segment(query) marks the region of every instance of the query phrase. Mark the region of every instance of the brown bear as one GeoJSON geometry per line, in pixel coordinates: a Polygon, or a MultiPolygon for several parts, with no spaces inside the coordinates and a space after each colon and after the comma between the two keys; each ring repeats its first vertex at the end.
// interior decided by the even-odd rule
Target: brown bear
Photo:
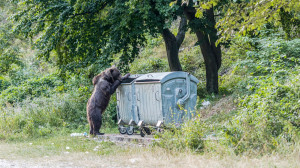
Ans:
{"type": "Polygon", "coordinates": [[[89,122],[90,126],[90,134],[93,135],[100,135],[103,134],[98,131],[100,130],[102,123],[102,115],[107,107],[111,96],[116,90],[123,80],[129,77],[130,75],[129,73],[122,77],[119,70],[114,66],[111,66],[113,67],[107,69],[93,78],[93,83],[94,87],[93,92],[87,104],[87,118],[89,122]]]}

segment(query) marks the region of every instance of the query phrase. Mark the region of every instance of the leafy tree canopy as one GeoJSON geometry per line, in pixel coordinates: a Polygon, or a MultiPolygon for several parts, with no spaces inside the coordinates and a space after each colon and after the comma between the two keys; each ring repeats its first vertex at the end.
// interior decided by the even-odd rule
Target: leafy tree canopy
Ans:
{"type": "Polygon", "coordinates": [[[0,10],[1,8],[0,15],[0,74],[5,74],[11,70],[15,66],[22,66],[22,62],[20,61],[19,54],[19,47],[15,45],[14,44],[15,40],[14,42],[15,35],[10,31],[12,28],[12,24],[9,22],[7,20],[9,13],[3,8],[7,8],[12,7],[2,2],[0,2],[0,10]]]}
{"type": "Polygon", "coordinates": [[[135,58],[138,53],[140,47],[146,43],[145,36],[147,34],[156,35],[160,31],[162,27],[169,27],[175,15],[176,11],[181,5],[169,6],[170,0],[153,0],[149,1],[129,0],[33,0],[17,0],[14,2],[19,4],[19,12],[13,17],[17,24],[15,27],[15,32],[34,39],[34,45],[40,52],[39,56],[48,59],[50,58],[52,52],[55,51],[57,56],[57,62],[62,70],[71,70],[88,66],[95,63],[105,66],[112,62],[112,54],[121,53],[120,59],[120,63],[126,65],[135,58]]]}
{"type": "MultiPolygon", "coordinates": [[[[248,32],[252,32],[257,33],[268,23],[272,23],[276,27],[282,27],[287,34],[287,38],[294,36],[299,36],[300,20],[300,5],[299,0],[236,0],[197,0],[199,1],[194,1],[196,6],[197,10],[196,16],[201,18],[203,15],[203,11],[212,7],[213,6],[222,6],[218,10],[218,15],[220,16],[217,23],[217,27],[219,28],[220,40],[222,41],[227,40],[236,33],[244,35],[248,32]]],[[[186,2],[189,0],[185,0],[186,2]]]]}

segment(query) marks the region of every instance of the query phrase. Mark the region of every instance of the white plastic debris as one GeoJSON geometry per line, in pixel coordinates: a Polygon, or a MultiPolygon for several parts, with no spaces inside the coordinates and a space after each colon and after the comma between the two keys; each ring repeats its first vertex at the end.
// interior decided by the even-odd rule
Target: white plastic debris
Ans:
{"type": "Polygon", "coordinates": [[[135,162],[141,159],[138,158],[133,158],[131,159],[128,160],[132,163],[136,163],[135,162]]]}
{"type": "Polygon", "coordinates": [[[71,133],[70,135],[71,137],[82,136],[87,136],[87,133],[85,132],[83,133],[71,133]]]}
{"type": "Polygon", "coordinates": [[[202,103],[202,105],[201,109],[204,109],[208,107],[211,103],[209,101],[205,101],[205,99],[202,103]]]}
{"type": "Polygon", "coordinates": [[[98,151],[99,147],[100,146],[97,146],[92,150],[97,151],[98,151]]]}

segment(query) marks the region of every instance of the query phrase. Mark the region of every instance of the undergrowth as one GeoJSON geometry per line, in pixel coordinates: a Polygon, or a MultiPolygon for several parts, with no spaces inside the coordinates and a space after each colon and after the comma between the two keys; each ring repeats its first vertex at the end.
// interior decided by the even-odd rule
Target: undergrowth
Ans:
{"type": "MultiPolygon", "coordinates": [[[[255,155],[281,151],[290,152],[294,150],[295,146],[299,146],[300,134],[300,77],[300,39],[288,41],[278,37],[251,38],[245,37],[240,37],[233,40],[230,50],[225,55],[226,59],[231,59],[233,64],[226,74],[222,75],[220,79],[220,90],[221,94],[233,94],[237,103],[237,110],[223,114],[218,114],[209,118],[204,118],[198,117],[190,124],[185,125],[179,130],[169,132],[161,135],[162,141],[158,144],[168,149],[188,149],[195,152],[205,152],[214,151],[233,152],[236,154],[251,154],[255,155]],[[213,137],[210,141],[201,142],[207,137],[213,137]],[[198,141],[194,141],[194,136],[196,136],[198,141]]],[[[204,96],[204,98],[216,101],[219,96],[210,95],[204,96]]]]}

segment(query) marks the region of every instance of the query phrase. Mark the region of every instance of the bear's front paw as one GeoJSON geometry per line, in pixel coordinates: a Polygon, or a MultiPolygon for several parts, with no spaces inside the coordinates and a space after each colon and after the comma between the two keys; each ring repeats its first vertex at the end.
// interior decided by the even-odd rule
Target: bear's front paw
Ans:
{"type": "Polygon", "coordinates": [[[127,73],[124,77],[123,75],[123,79],[127,79],[130,75],[130,73],[127,73]]]}

